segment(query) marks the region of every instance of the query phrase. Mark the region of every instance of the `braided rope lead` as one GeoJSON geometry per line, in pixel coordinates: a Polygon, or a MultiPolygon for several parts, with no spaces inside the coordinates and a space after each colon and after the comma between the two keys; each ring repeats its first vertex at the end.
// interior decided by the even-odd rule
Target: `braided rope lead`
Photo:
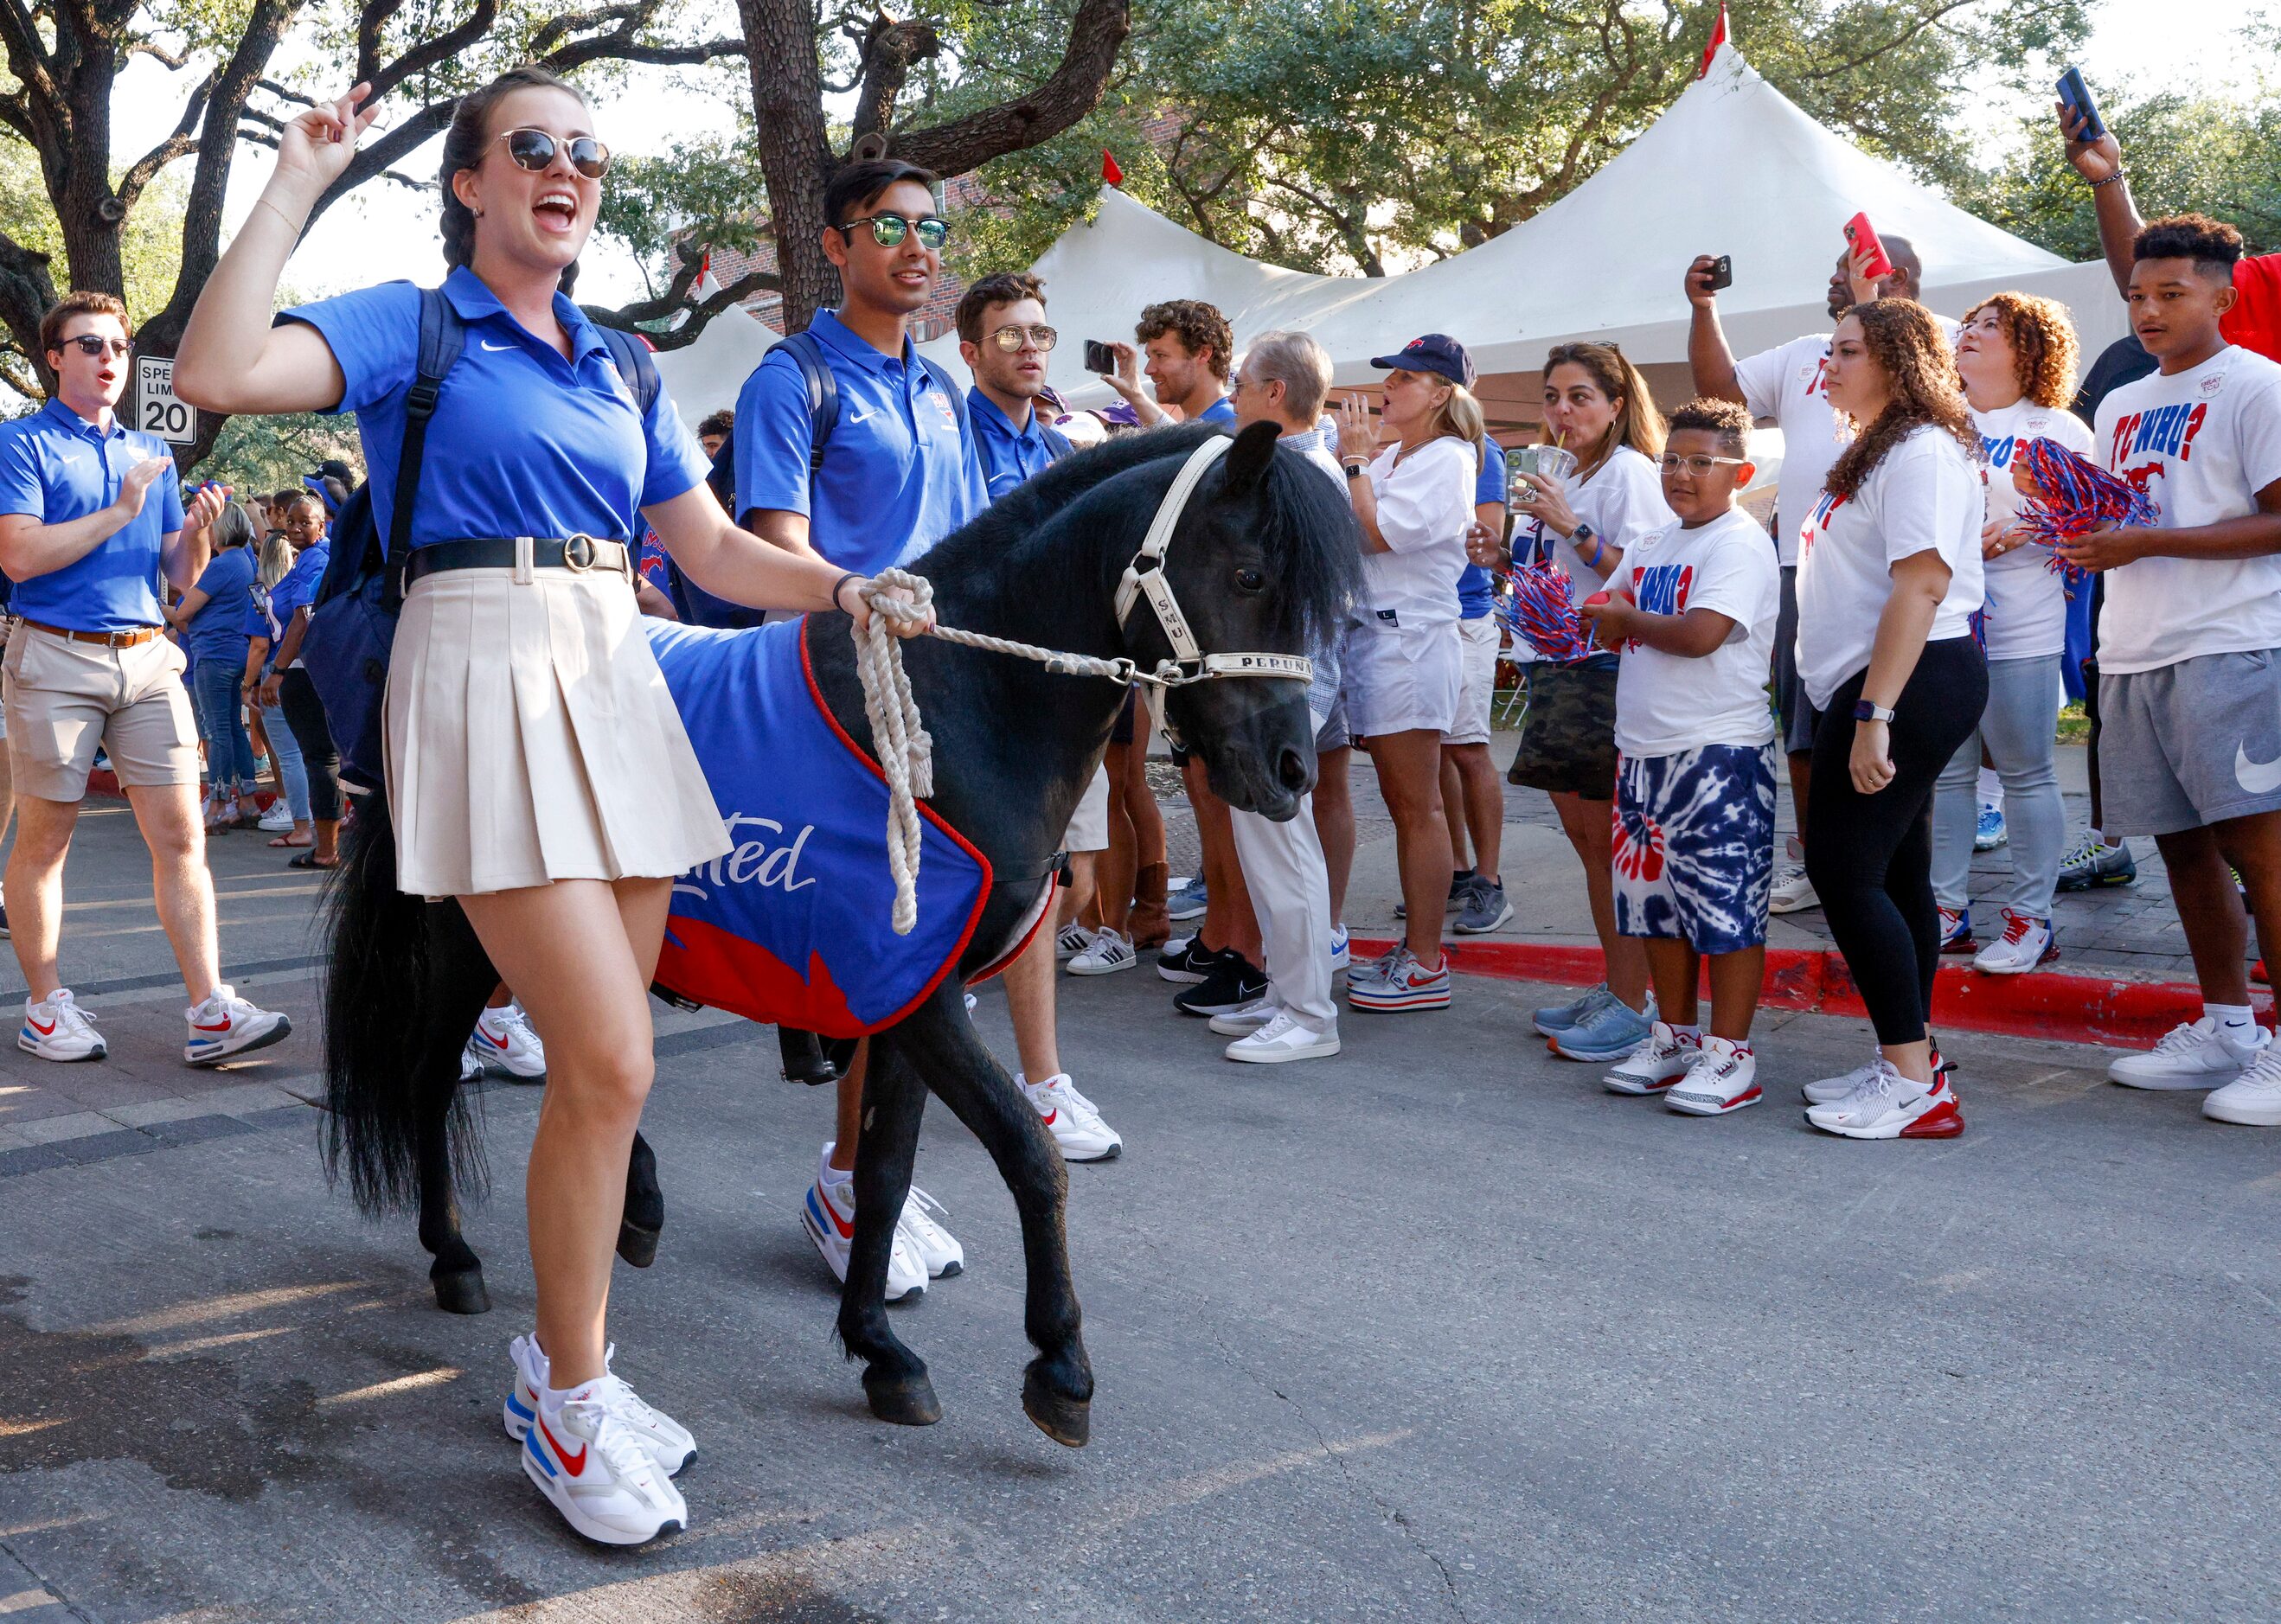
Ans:
{"type": "MultiPolygon", "coordinates": [[[[877,757],[890,793],[887,828],[888,858],[896,891],[891,923],[897,935],[909,935],[916,920],[916,882],[921,861],[923,827],[916,802],[933,796],[932,739],[924,727],[893,624],[925,620],[932,606],[932,589],[926,578],[899,568],[889,568],[860,584],[859,592],[873,612],[866,627],[854,631],[861,683],[877,757]]],[[[1040,646],[935,625],[928,635],[958,644],[1036,661],[1060,673],[1130,681],[1161,681],[1178,674],[1177,666],[1154,674],[1137,673],[1130,661],[1049,650],[1040,646]]]]}

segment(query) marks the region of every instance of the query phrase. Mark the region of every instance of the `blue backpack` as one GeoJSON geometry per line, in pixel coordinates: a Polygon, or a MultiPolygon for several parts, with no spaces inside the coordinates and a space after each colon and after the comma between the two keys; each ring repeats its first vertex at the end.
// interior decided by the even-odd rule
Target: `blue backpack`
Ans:
{"type": "MultiPolygon", "coordinates": [[[[331,558],[313,603],[312,618],[302,645],[302,661],[320,697],[339,758],[339,778],[352,793],[378,790],[384,783],[383,697],[402,596],[402,574],[410,552],[411,520],[421,479],[426,435],[445,379],[464,350],[464,324],[440,289],[422,289],[415,378],[406,393],[406,422],[399,457],[390,533],[383,543],[374,517],[368,481],[353,491],[333,521],[331,558]]],[[[650,352],[638,337],[605,327],[599,329],[645,419],[662,388],[650,352]]]]}

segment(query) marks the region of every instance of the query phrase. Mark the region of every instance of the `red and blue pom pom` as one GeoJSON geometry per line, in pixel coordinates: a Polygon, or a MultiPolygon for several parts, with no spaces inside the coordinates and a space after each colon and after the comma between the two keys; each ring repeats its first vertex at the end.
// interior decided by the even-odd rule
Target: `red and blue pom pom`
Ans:
{"type": "Polygon", "coordinates": [[[1574,608],[1569,576],[1549,559],[1515,566],[1504,579],[1509,590],[1497,598],[1497,612],[1503,624],[1534,649],[1540,658],[1555,663],[1573,663],[1590,658],[1596,651],[1591,636],[1574,608]]]}
{"type": "MultiPolygon", "coordinates": [[[[2124,481],[2051,440],[2040,438],[2027,442],[2015,451],[2014,469],[2023,469],[2034,489],[2022,503],[2014,527],[2024,537],[2047,547],[2057,548],[2105,527],[2148,527],[2159,523],[2159,511],[2148,497],[2124,481]]],[[[2053,555],[2052,568],[2062,568],[2063,560],[2053,555]]]]}

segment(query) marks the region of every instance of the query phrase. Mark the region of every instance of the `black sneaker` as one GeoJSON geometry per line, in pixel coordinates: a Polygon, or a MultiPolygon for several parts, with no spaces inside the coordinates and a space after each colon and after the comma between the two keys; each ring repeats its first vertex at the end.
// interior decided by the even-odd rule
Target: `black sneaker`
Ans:
{"type": "Polygon", "coordinates": [[[1176,950],[1161,953],[1156,970],[1162,979],[1178,984],[1194,985],[1203,982],[1217,966],[1220,954],[1202,943],[1200,934],[1187,937],[1176,950]]]}
{"type": "Polygon", "coordinates": [[[1203,1018],[1224,1014],[1249,1006],[1265,996],[1269,984],[1266,974],[1231,948],[1217,955],[1210,974],[1199,982],[1175,997],[1175,1008],[1184,1013],[1203,1018]]]}

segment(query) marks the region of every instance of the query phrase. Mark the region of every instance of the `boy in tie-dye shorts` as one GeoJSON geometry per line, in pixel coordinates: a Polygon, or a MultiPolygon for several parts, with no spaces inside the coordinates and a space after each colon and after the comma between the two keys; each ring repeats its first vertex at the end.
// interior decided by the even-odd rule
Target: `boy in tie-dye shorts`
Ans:
{"type": "Polygon", "coordinates": [[[1617,929],[1645,940],[1660,1018],[1638,1049],[1604,1080],[1618,1094],[1661,1096],[1670,1109],[1697,1115],[1725,1115],[1760,1098],[1749,1035],[1762,977],[1773,858],[1775,727],[1765,689],[1781,589],[1773,540],[1734,500],[1754,471],[1747,458],[1750,414],[1734,403],[1699,399],[1674,412],[1659,465],[1665,497],[1680,522],[1633,544],[1611,578],[1612,594],[1581,606],[1603,645],[1622,654],[1615,715],[1619,766],[1612,861],[1617,929]],[[1697,1023],[1697,973],[1708,958],[1713,997],[1708,1035],[1697,1023]]]}

